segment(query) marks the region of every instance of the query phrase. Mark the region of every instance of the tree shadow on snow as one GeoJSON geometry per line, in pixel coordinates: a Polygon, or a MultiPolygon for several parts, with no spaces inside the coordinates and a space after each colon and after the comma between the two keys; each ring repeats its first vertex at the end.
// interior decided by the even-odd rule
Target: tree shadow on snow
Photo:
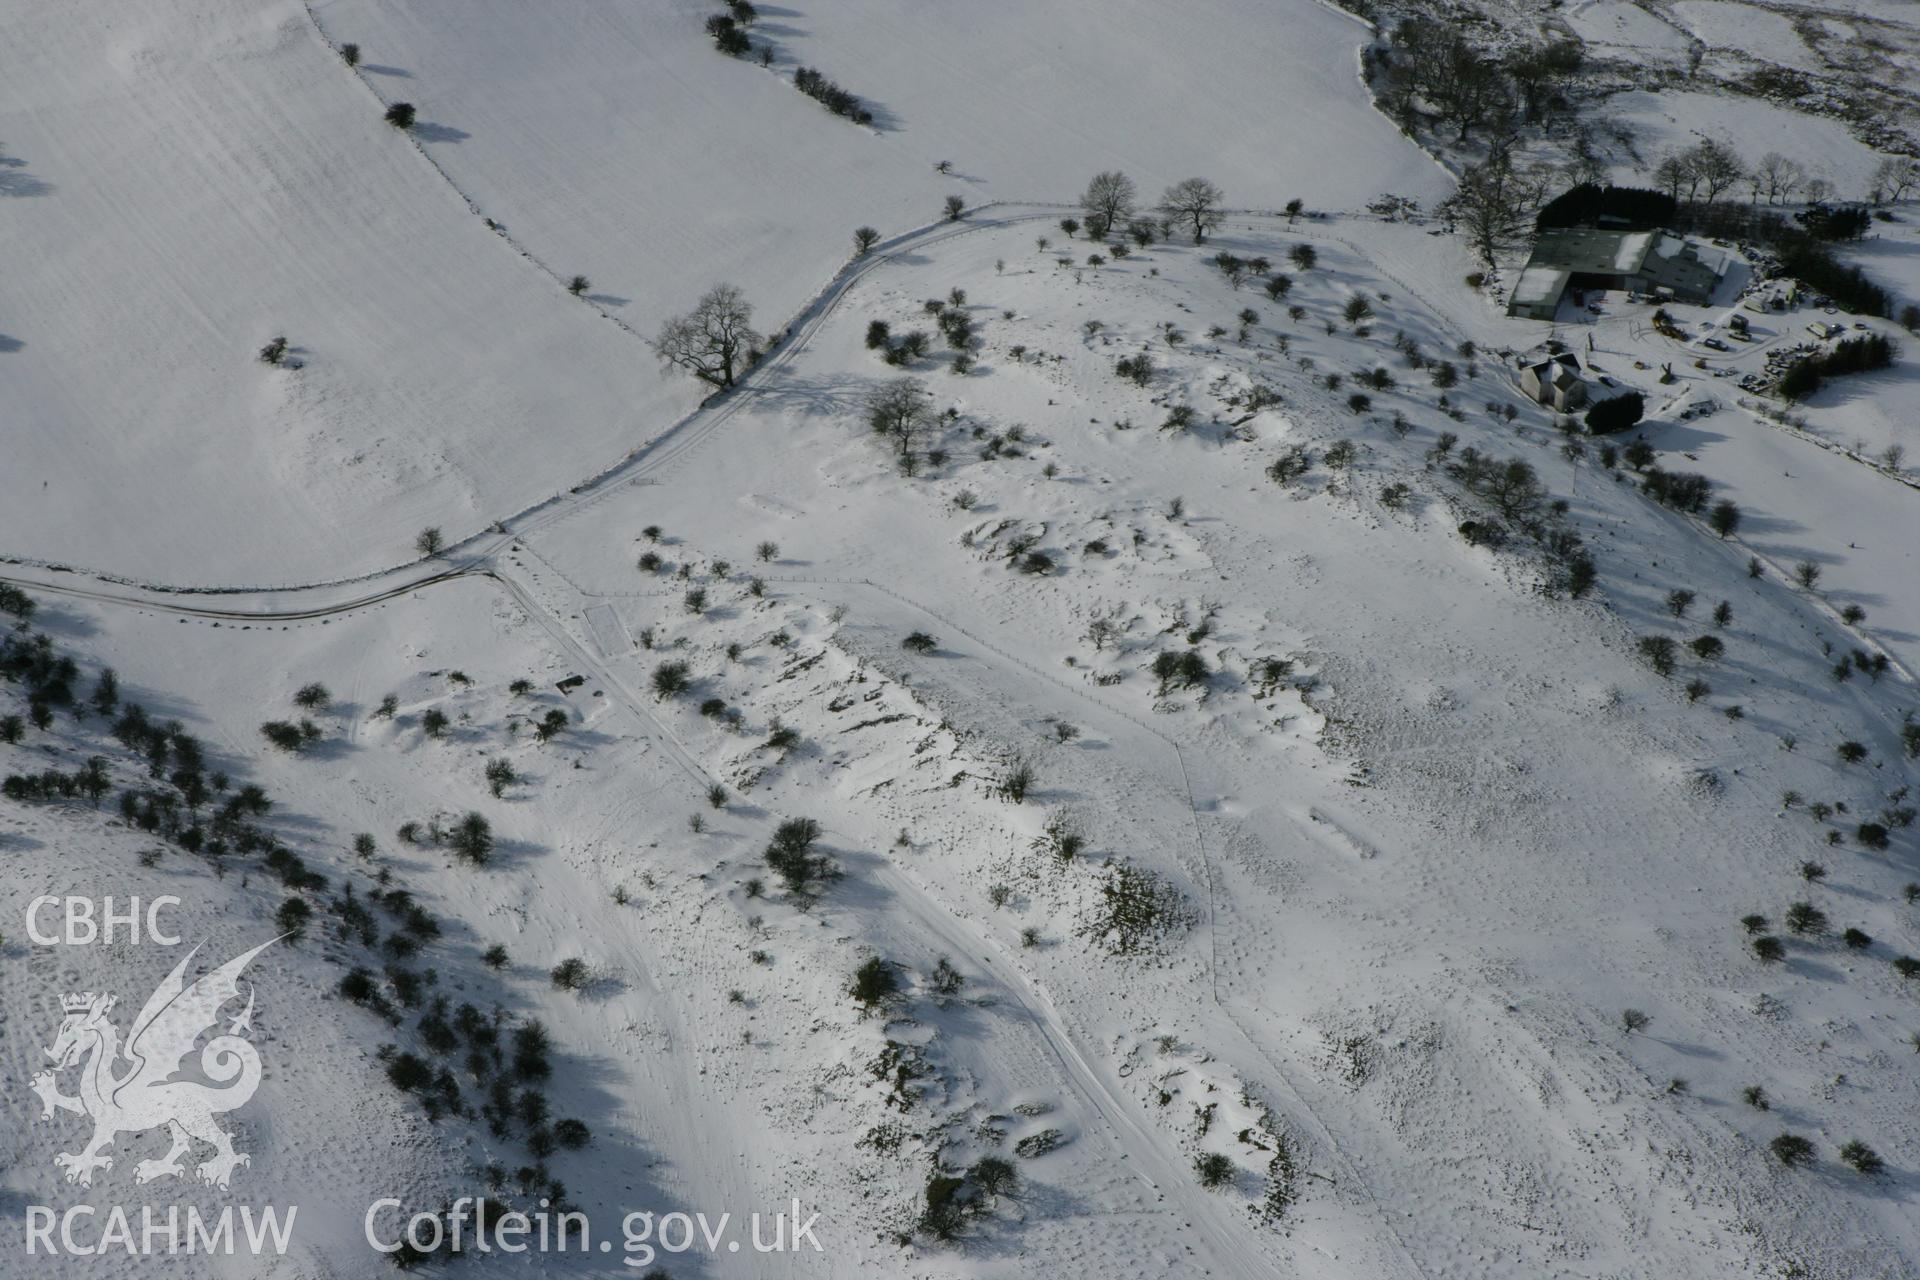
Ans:
{"type": "Polygon", "coordinates": [[[46,196],[54,190],[51,184],[25,171],[26,162],[18,158],[0,155],[0,196],[29,197],[46,196]]]}
{"type": "Polygon", "coordinates": [[[417,138],[424,142],[438,142],[457,143],[468,139],[472,135],[466,131],[453,126],[432,122],[421,122],[414,125],[412,131],[417,138]]]}

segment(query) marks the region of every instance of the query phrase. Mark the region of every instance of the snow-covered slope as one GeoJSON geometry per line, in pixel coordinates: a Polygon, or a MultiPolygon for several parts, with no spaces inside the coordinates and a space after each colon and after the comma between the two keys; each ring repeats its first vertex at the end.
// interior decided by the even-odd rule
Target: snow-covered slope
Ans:
{"type": "MultiPolygon", "coordinates": [[[[1802,317],[1756,317],[1756,343],[1724,354],[1652,333],[1635,309],[1598,318],[1589,372],[1647,392],[1653,466],[1704,473],[1743,517],[1728,538],[1643,492],[1646,470],[1520,395],[1514,360],[1544,329],[1497,314],[1457,239],[1354,211],[1383,188],[1431,199],[1441,173],[1370,111],[1352,74],[1351,21],[1303,4],[762,7],[772,69],[721,58],[699,33],[707,6],[182,3],[3,25],[5,68],[34,91],[1,121],[7,213],[29,247],[0,325],[0,394],[8,395],[0,539],[1,570],[39,605],[3,651],[0,818],[2,1203],[300,1204],[290,1256],[217,1260],[213,1275],[362,1276],[384,1268],[360,1234],[376,1197],[431,1211],[469,1195],[583,1211],[607,1253],[465,1256],[473,1275],[1302,1276],[1319,1280],[1910,1275],[1918,1257],[1914,1044],[1920,892],[1911,796],[1919,491],[1835,446],[1907,430],[1912,364],[1834,385],[1793,426],[1720,389],[1802,317]],[[235,1131],[252,1157],[227,1194],[134,1175],[165,1138],[127,1133],[92,1188],[63,1183],[53,1159],[87,1132],[31,1090],[71,992],[112,990],[122,1027],[174,956],[145,946],[57,950],[23,938],[25,903],[39,893],[178,895],[181,932],[233,951],[312,918],[259,964],[250,1028],[269,1071],[235,1131]],[[1305,217],[1237,212],[1204,244],[1091,245],[1056,223],[1088,172],[1118,166],[1145,188],[1204,172],[1239,206],[1307,200],[1305,217]],[[707,403],[655,369],[641,335],[722,276],[791,333],[740,389],[707,403]],[[646,1256],[620,1234],[630,1212],[732,1214],[735,1243],[646,1256]],[[87,703],[109,664],[125,701],[196,739],[213,780],[87,703]],[[904,376],[927,409],[908,468],[868,421],[869,396],[904,376]],[[873,102],[873,131],[820,112],[785,80],[804,61],[873,102]],[[744,1220],[798,1203],[821,1248],[756,1252],[744,1220]],[[959,317],[973,338],[888,365],[874,343],[959,317]],[[466,539],[455,556],[386,572],[425,523],[466,539]],[[248,784],[270,797],[210,850],[202,827],[248,784]],[[111,782],[98,807],[52,778],[98,755],[111,782]],[[901,237],[845,271],[846,231],[866,221],[901,237]],[[540,1023],[548,1075],[496,1053],[540,1023]],[[926,231],[946,193],[1006,202],[926,231]],[[419,104],[414,141],[379,122],[382,100],[419,104]],[[154,589],[88,569],[233,589],[216,596],[154,589]],[[303,365],[270,369],[251,353],[280,331],[303,365]],[[1885,1167],[1858,1173],[1840,1153],[1866,1141],[1885,1167]],[[1812,1144],[1803,1168],[1775,1156],[1782,1135],[1812,1144]],[[281,750],[261,723],[310,720],[281,750]]],[[[27,1258],[8,1241],[0,1275],[208,1274],[205,1259],[27,1258]]],[[[1907,271],[1903,223],[1871,255],[1890,280],[1907,271]]],[[[1674,306],[1696,337],[1724,314],[1674,306]]]]}
{"type": "Polygon", "coordinates": [[[639,445],[695,402],[690,385],[665,381],[641,339],[720,279],[741,284],[774,330],[846,261],[856,224],[894,233],[938,219],[942,199],[1069,199],[1093,170],[1124,165],[1154,194],[1167,182],[1204,171],[1237,203],[1277,205],[1294,195],[1348,205],[1389,187],[1431,196],[1445,177],[1352,91],[1358,24],[1312,4],[1214,6],[1171,23],[1158,6],[935,7],[890,20],[883,5],[805,18],[770,11],[759,30],[782,51],[773,71],[715,53],[695,5],[327,5],[315,21],[299,3],[100,4],[57,24],[14,9],[0,71],[17,91],[0,111],[0,141],[25,168],[10,177],[13,257],[0,384],[14,427],[0,497],[16,513],[4,550],[162,582],[274,584],[347,576],[404,560],[419,528],[437,524],[455,539],[556,492],[639,445]],[[881,107],[877,130],[831,117],[790,86],[793,59],[817,64],[881,107]],[[382,123],[383,99],[418,105],[412,138],[382,123]],[[279,334],[303,368],[271,368],[252,356],[279,334]],[[1008,32],[1031,33],[1034,48],[1011,60],[1001,51],[1008,32]],[[361,44],[357,73],[326,41],[361,44]],[[594,281],[584,300],[564,291],[575,272],[594,281]]]}
{"type": "Polygon", "coordinates": [[[6,202],[12,260],[0,377],[7,408],[7,551],[186,581],[284,581],[336,576],[401,559],[421,525],[479,526],[511,498],[561,488],[581,458],[606,458],[670,405],[641,347],[489,233],[315,34],[299,5],[94,5],[51,23],[31,8],[12,8],[5,37],[10,106],[0,136],[44,188],[6,202]],[[284,334],[301,369],[267,367],[254,353],[284,334]]]}

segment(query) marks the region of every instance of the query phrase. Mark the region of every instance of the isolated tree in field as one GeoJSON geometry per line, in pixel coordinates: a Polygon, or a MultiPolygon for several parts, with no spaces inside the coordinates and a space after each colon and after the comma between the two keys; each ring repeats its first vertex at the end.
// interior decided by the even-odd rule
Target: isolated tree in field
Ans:
{"type": "Polygon", "coordinates": [[[1137,196],[1134,181],[1121,171],[1102,171],[1092,178],[1081,198],[1081,206],[1091,220],[1098,218],[1109,228],[1119,226],[1132,216],[1137,196]]]}
{"type": "Polygon", "coordinates": [[[305,900],[297,897],[290,897],[284,901],[276,914],[276,923],[283,933],[297,939],[304,936],[306,928],[312,917],[312,908],[305,900]]]}
{"type": "Polygon", "coordinates": [[[1539,504],[1546,493],[1530,463],[1516,457],[1498,465],[1491,470],[1486,479],[1484,493],[1506,519],[1511,519],[1530,514],[1539,504]]]}
{"type": "Polygon", "coordinates": [[[943,206],[945,219],[949,221],[959,221],[965,209],[965,201],[957,195],[950,195],[945,198],[943,206]]]}
{"type": "Polygon", "coordinates": [[[1230,1185],[1236,1169],[1230,1158],[1220,1153],[1206,1153],[1196,1157],[1194,1164],[1195,1175],[1202,1187],[1211,1190],[1230,1185]]]}
{"type": "Polygon", "coordinates": [[[494,758],[485,765],[484,776],[491,794],[496,798],[501,797],[506,787],[517,781],[517,775],[510,762],[503,758],[494,758]]]}
{"type": "Polygon", "coordinates": [[[1791,903],[1785,914],[1785,921],[1790,932],[1798,936],[1819,936],[1826,933],[1829,922],[1826,914],[1809,902],[1800,901],[1791,903]]]}
{"type": "Polygon", "coordinates": [[[899,978],[895,968],[879,957],[873,956],[864,961],[856,970],[849,987],[849,994],[861,1008],[863,1015],[893,999],[900,990],[899,978]]]}
{"type": "Polygon", "coordinates": [[[1731,500],[1721,499],[1711,510],[1708,523],[1721,538],[1729,537],[1739,526],[1741,515],[1739,508],[1731,500]]]}
{"type": "Polygon", "coordinates": [[[832,868],[826,857],[813,851],[821,832],[820,823],[808,817],[784,820],[776,829],[764,856],[768,865],[790,892],[804,896],[812,894],[819,883],[830,877],[832,868]]]}
{"type": "Polygon", "coordinates": [[[1303,243],[1295,246],[1289,251],[1289,260],[1300,270],[1311,270],[1317,263],[1317,251],[1312,245],[1303,243]]]}
{"type": "Polygon", "coordinates": [[[670,661],[661,664],[655,668],[650,683],[656,698],[663,700],[684,694],[692,685],[688,664],[680,661],[670,661]]]}
{"type": "Polygon", "coordinates": [[[344,61],[351,67],[358,67],[360,60],[360,46],[356,43],[346,43],[339,46],[339,52],[344,61]]]}
{"type": "Polygon", "coordinates": [[[769,563],[775,560],[780,554],[778,543],[771,541],[762,541],[756,545],[756,558],[764,563],[769,563]]]}
{"type": "Polygon", "coordinates": [[[880,238],[880,233],[873,227],[863,225],[855,230],[853,237],[857,256],[865,256],[880,238]]]}
{"type": "Polygon", "coordinates": [[[384,115],[385,121],[394,127],[405,130],[412,127],[416,119],[416,109],[412,104],[405,102],[397,102],[389,106],[384,115]]]}
{"type": "Polygon", "coordinates": [[[1842,1160],[1860,1173],[1869,1176],[1877,1174],[1884,1170],[1884,1161],[1868,1144],[1856,1139],[1845,1143],[1840,1149],[1839,1153],[1842,1160]]]}
{"type": "Polygon", "coordinates": [[[722,284],[705,294],[690,314],[669,320],[651,346],[663,364],[687,371],[700,380],[718,388],[730,388],[747,365],[762,338],[750,327],[751,307],[736,286],[722,284]]]}
{"type": "Polygon", "coordinates": [[[910,476],[916,464],[915,441],[931,421],[931,412],[924,389],[916,379],[904,376],[884,384],[868,395],[865,408],[870,429],[891,443],[897,451],[902,469],[910,476]]]}
{"type": "Polygon", "coordinates": [[[477,812],[469,812],[455,827],[449,838],[450,847],[463,859],[476,865],[484,865],[491,856],[494,841],[490,826],[486,818],[477,812]]]}
{"type": "Polygon", "coordinates": [[[1773,1139],[1768,1148],[1782,1164],[1790,1168],[1795,1168],[1812,1163],[1815,1157],[1815,1149],[1809,1140],[1798,1135],[1783,1134],[1773,1139]]]}
{"type": "Polygon", "coordinates": [[[1196,244],[1204,240],[1207,233],[1219,225],[1223,217],[1220,207],[1224,199],[1222,191],[1213,182],[1195,176],[1165,188],[1160,208],[1167,217],[1188,227],[1196,244]]]}
{"type": "Polygon", "coordinates": [[[583,275],[575,275],[568,283],[567,287],[569,292],[576,297],[580,296],[591,287],[589,279],[583,275]]]}
{"type": "Polygon", "coordinates": [[[444,549],[444,538],[439,528],[430,526],[424,529],[418,534],[414,545],[417,552],[426,557],[436,556],[444,549]]]}
{"type": "Polygon", "coordinates": [[[1660,676],[1671,676],[1675,667],[1676,644],[1671,638],[1663,636],[1645,636],[1638,641],[1638,648],[1641,655],[1660,676]]]}

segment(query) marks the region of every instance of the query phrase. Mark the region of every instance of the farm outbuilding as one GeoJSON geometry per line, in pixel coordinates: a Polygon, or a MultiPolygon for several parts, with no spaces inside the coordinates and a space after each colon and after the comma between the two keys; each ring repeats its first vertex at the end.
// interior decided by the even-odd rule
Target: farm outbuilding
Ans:
{"type": "Polygon", "coordinates": [[[1624,231],[1586,228],[1556,228],[1542,231],[1509,300],[1508,315],[1552,321],[1567,290],[1622,290],[1651,294],[1693,304],[1709,302],[1726,269],[1725,259],[1684,236],[1661,230],[1624,231]]]}

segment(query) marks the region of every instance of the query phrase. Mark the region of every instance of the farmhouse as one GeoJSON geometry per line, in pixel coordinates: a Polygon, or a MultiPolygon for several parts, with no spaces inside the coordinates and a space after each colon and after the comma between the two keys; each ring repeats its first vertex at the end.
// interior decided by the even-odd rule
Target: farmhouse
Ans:
{"type": "Polygon", "coordinates": [[[1553,228],[1540,231],[1530,259],[1512,291],[1508,315],[1551,321],[1567,290],[1628,290],[1695,304],[1707,304],[1726,269],[1726,261],[1717,255],[1703,254],[1695,241],[1665,230],[1612,230],[1588,228],[1553,228]]]}
{"type": "Polygon", "coordinates": [[[1559,353],[1522,366],[1519,380],[1523,392],[1536,401],[1562,413],[1570,412],[1586,402],[1588,395],[1587,387],[1582,377],[1579,358],[1571,353],[1559,353]]]}

